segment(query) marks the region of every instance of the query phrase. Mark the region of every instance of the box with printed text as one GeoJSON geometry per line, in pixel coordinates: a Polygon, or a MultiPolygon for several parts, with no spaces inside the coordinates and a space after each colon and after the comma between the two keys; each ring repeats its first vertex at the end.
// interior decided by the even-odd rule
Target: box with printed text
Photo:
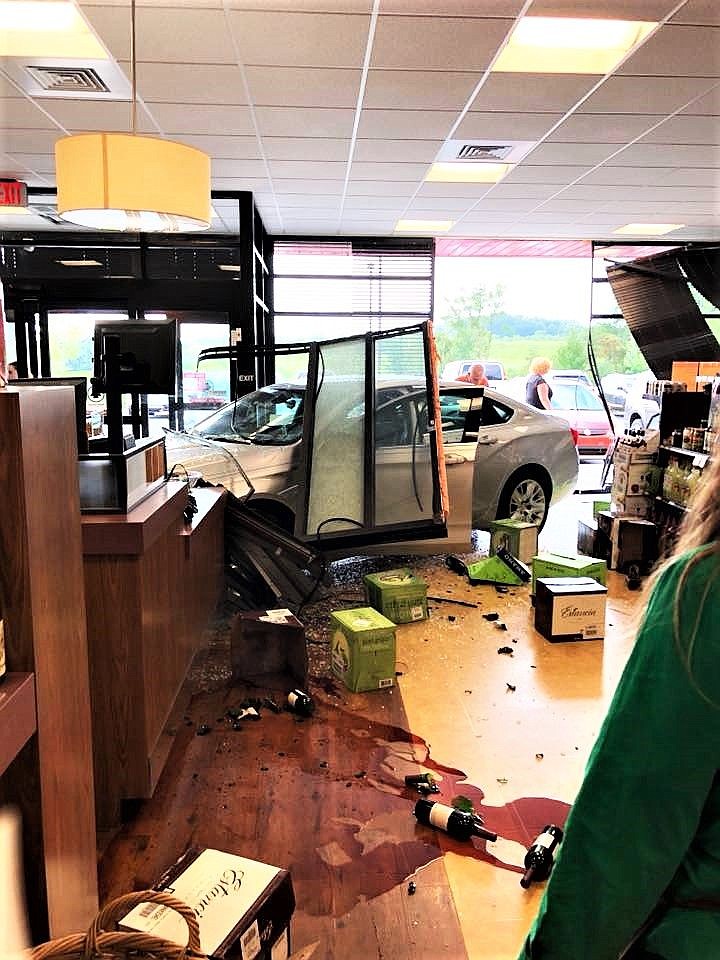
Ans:
{"type": "Polygon", "coordinates": [[[534,596],[538,578],[545,577],[573,577],[577,578],[590,577],[605,585],[607,581],[607,564],[605,560],[595,557],[581,556],[566,556],[547,552],[543,552],[534,557],[532,563],[532,580],[531,591],[534,596]]]}
{"type": "Polygon", "coordinates": [[[401,568],[365,575],[364,580],[366,596],[369,605],[396,624],[407,623],[428,619],[427,592],[427,585],[424,580],[416,576],[410,568],[401,568]]]}
{"type": "MultiPolygon", "coordinates": [[[[290,955],[290,922],[296,904],[290,875],[287,870],[210,848],[189,850],[163,876],[155,888],[171,894],[189,906],[197,916],[202,953],[215,960],[285,960],[290,955]]],[[[148,902],[139,904],[120,921],[120,929],[137,930],[181,944],[188,942],[186,922],[180,914],[160,904],[148,902]]]]}
{"type": "Polygon", "coordinates": [[[535,629],[550,642],[562,642],[601,639],[605,634],[605,623],[607,588],[590,577],[581,578],[538,578],[535,606],[535,629]]]}
{"type": "Polygon", "coordinates": [[[396,625],[372,607],[364,607],[330,613],[330,652],[332,673],[342,681],[349,690],[360,692],[389,688],[394,685],[395,671],[396,625]]]}
{"type": "Polygon", "coordinates": [[[493,521],[489,524],[491,536],[490,545],[490,555],[497,554],[499,548],[503,548],[523,563],[529,564],[537,552],[538,536],[538,529],[537,525],[525,521],[509,518],[493,521]]]}

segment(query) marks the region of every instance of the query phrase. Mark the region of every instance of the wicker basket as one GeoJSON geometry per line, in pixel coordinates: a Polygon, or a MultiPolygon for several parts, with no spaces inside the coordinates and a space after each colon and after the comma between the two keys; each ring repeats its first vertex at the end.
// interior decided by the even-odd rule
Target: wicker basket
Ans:
{"type": "Polygon", "coordinates": [[[162,891],[146,890],[121,896],[109,902],[97,915],[86,933],[72,935],[46,942],[34,948],[30,953],[31,960],[107,960],[136,960],[172,958],[179,960],[190,958],[206,959],[200,948],[199,929],[195,914],[185,903],[162,891]],[[138,931],[118,931],[117,924],[131,909],[143,902],[155,902],[175,910],[185,919],[188,929],[188,943],[183,945],[138,931]]]}

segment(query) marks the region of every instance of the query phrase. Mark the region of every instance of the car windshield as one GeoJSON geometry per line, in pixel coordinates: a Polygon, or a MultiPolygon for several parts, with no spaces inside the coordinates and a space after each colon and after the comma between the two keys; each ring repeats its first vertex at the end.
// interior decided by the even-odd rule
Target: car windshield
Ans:
{"type": "Polygon", "coordinates": [[[296,442],[302,438],[303,424],[304,388],[276,385],[257,390],[227,405],[194,427],[189,433],[194,436],[230,442],[270,445],[284,445],[296,442]]]}
{"type": "Polygon", "coordinates": [[[551,400],[552,409],[567,410],[583,410],[598,411],[603,409],[600,399],[591,391],[581,383],[553,382],[552,387],[553,394],[551,400]]]}

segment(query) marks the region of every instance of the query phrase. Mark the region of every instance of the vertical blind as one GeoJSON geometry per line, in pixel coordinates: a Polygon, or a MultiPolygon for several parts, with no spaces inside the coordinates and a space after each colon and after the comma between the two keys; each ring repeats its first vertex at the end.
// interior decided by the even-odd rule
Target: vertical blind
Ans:
{"type": "Polygon", "coordinates": [[[274,306],[276,343],[283,343],[321,340],[387,330],[430,320],[432,315],[434,268],[434,244],[433,240],[374,240],[334,241],[274,241],[274,306]]]}

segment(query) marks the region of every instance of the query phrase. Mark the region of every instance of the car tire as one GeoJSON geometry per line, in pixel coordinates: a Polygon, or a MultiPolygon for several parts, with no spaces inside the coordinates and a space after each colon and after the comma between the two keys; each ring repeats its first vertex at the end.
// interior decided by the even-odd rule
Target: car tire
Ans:
{"type": "Polygon", "coordinates": [[[497,519],[516,518],[537,524],[540,531],[546,523],[551,498],[552,486],[549,477],[536,470],[523,469],[518,471],[510,477],[503,488],[498,503],[497,519]]]}

